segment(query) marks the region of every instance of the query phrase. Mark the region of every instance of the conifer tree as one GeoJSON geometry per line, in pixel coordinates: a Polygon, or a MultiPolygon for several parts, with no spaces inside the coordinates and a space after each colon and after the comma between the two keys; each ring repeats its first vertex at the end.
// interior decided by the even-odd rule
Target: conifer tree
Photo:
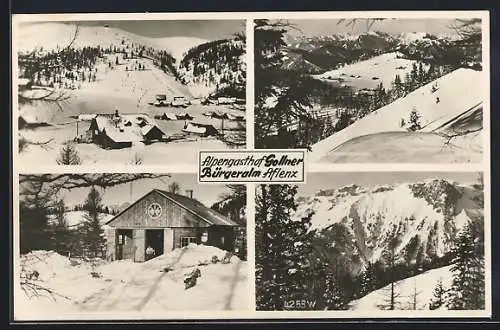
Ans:
{"type": "Polygon", "coordinates": [[[395,93],[395,99],[400,98],[404,96],[404,90],[405,88],[400,76],[401,75],[396,74],[393,86],[395,93]]]}
{"type": "Polygon", "coordinates": [[[99,192],[95,187],[91,187],[84,204],[85,216],[84,214],[85,220],[82,227],[83,241],[86,254],[91,257],[102,257],[105,246],[104,231],[100,223],[100,219],[99,211],[101,208],[102,199],[99,192]]]}
{"type": "Polygon", "coordinates": [[[407,128],[411,131],[416,131],[421,129],[420,119],[420,115],[418,113],[416,109],[412,109],[411,113],[410,111],[409,124],[409,128],[407,128]]]}
{"type": "Polygon", "coordinates": [[[323,256],[316,259],[316,264],[313,268],[313,273],[312,275],[313,283],[309,288],[310,294],[309,296],[314,298],[316,302],[316,309],[329,310],[343,310],[347,309],[348,300],[342,289],[338,279],[335,275],[336,271],[328,261],[323,256]]]}
{"type": "Polygon", "coordinates": [[[60,254],[66,254],[69,252],[69,248],[71,237],[71,235],[68,229],[66,219],[66,209],[65,204],[63,199],[61,199],[55,203],[55,221],[51,227],[50,238],[52,242],[52,249],[60,254]]]}
{"type": "Polygon", "coordinates": [[[430,310],[434,310],[440,308],[444,303],[444,301],[446,290],[444,289],[442,279],[439,279],[439,280],[434,288],[433,292],[433,296],[429,304],[429,308],[430,310]]]}
{"type": "Polygon", "coordinates": [[[390,283],[387,287],[383,289],[383,293],[385,297],[383,304],[380,307],[387,310],[396,310],[400,305],[399,299],[401,295],[399,291],[399,283],[397,283],[397,273],[396,254],[395,250],[397,245],[397,239],[392,239],[389,243],[388,248],[383,253],[383,257],[385,261],[387,271],[389,278],[390,283]]]}
{"type": "Polygon", "coordinates": [[[360,273],[359,277],[360,285],[360,295],[363,296],[371,292],[376,289],[377,282],[376,268],[374,263],[368,262],[368,263],[364,270],[360,273]]]}
{"type": "Polygon", "coordinates": [[[60,152],[59,158],[56,160],[57,164],[62,165],[77,165],[81,164],[81,160],[74,144],[67,142],[69,143],[64,144],[60,152]]]}
{"type": "Polygon", "coordinates": [[[485,286],[483,232],[481,226],[470,221],[459,234],[454,245],[451,252],[453,256],[452,265],[453,278],[451,287],[446,298],[446,305],[448,309],[455,310],[481,310],[485,308],[485,286]]]}
{"type": "Polygon", "coordinates": [[[423,67],[423,63],[419,61],[417,74],[419,86],[422,86],[424,84],[425,78],[425,71],[423,67]]]}
{"type": "Polygon", "coordinates": [[[256,222],[256,276],[257,310],[283,310],[288,302],[297,299],[303,299],[307,292],[310,281],[311,270],[309,258],[311,247],[310,219],[313,214],[298,220],[291,220],[291,214],[297,207],[295,200],[297,187],[288,185],[260,185],[257,199],[256,222]]]}
{"type": "Polygon", "coordinates": [[[255,128],[256,148],[268,148],[273,147],[280,148],[309,147],[312,143],[303,139],[296,139],[293,133],[289,131],[288,125],[309,117],[307,110],[311,107],[311,80],[305,74],[283,69],[284,48],[286,44],[284,40],[289,24],[282,22],[272,23],[263,19],[255,21],[254,37],[255,43],[254,53],[255,63],[255,128]],[[275,139],[268,139],[273,132],[277,134],[275,139]]]}

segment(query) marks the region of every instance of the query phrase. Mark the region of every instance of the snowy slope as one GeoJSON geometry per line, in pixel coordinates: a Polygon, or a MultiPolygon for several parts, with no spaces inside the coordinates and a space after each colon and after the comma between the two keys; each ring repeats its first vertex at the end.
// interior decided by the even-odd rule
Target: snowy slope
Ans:
{"type": "MultiPolygon", "coordinates": [[[[413,298],[415,295],[415,285],[416,287],[416,310],[428,310],[430,301],[433,296],[433,291],[436,284],[441,281],[445,290],[451,286],[451,281],[452,277],[451,266],[447,266],[440,268],[430,270],[416,276],[407,278],[398,282],[395,286],[395,292],[400,295],[396,300],[396,309],[401,310],[413,309],[413,298]]],[[[364,310],[369,311],[387,309],[388,293],[390,290],[390,285],[374,291],[359,299],[351,302],[349,308],[351,310],[360,311],[364,310]]]]}
{"type": "Polygon", "coordinates": [[[373,112],[340,131],[312,146],[312,152],[309,156],[311,161],[317,161],[328,153],[349,140],[365,135],[388,132],[403,132],[407,130],[400,125],[401,119],[408,121],[410,112],[414,109],[421,115],[422,132],[431,132],[474,108],[481,106],[483,98],[482,72],[469,69],[458,69],[414,91],[403,98],[397,100],[392,103],[373,112]],[[439,89],[433,93],[431,89],[436,83],[439,89]],[[439,103],[435,102],[437,98],[441,99],[439,103]]]}
{"type": "Polygon", "coordinates": [[[444,137],[433,133],[417,132],[388,132],[365,135],[352,139],[342,144],[333,151],[321,158],[318,162],[333,163],[406,163],[408,162],[429,164],[434,163],[479,163],[482,159],[482,136],[481,131],[463,136],[458,136],[453,139],[452,143],[446,145],[447,139],[444,137]]]}
{"type": "Polygon", "coordinates": [[[403,77],[412,70],[412,65],[417,61],[401,58],[397,52],[387,53],[372,58],[368,60],[360,61],[356,63],[347,65],[339,69],[329,71],[313,77],[323,80],[336,80],[341,79],[340,84],[350,86],[356,89],[362,89],[367,88],[372,89],[376,88],[378,84],[382,83],[385,88],[389,88],[394,79],[395,75],[398,74],[403,77]]]}
{"type": "Polygon", "coordinates": [[[196,97],[208,97],[212,92],[229,87],[233,88],[238,85],[241,90],[245,84],[246,68],[246,57],[245,40],[238,37],[230,39],[224,39],[205,43],[190,49],[185,55],[179,65],[178,71],[180,76],[186,83],[191,93],[196,97]]]}
{"type": "Polygon", "coordinates": [[[450,251],[456,233],[470,220],[478,220],[477,213],[481,214],[482,208],[476,200],[478,195],[482,193],[471,186],[466,186],[444,180],[435,179],[417,183],[406,183],[368,188],[353,185],[329,191],[324,191],[313,197],[309,197],[299,204],[295,217],[300,218],[313,212],[311,230],[316,230],[317,236],[326,240],[325,244],[347,241],[346,252],[353,257],[353,264],[364,265],[367,261],[375,262],[381,258],[382,254],[393,240],[397,241],[395,252],[398,257],[409,262],[418,258],[429,260],[443,256],[450,251]],[[346,230],[338,237],[331,237],[330,233],[338,233],[334,228],[342,227],[346,230]]]}
{"type": "Polygon", "coordinates": [[[58,293],[54,300],[49,297],[39,296],[31,299],[22,291],[16,293],[16,311],[28,318],[66,318],[70,313],[131,311],[158,312],[172,310],[186,311],[191,310],[243,310],[248,308],[249,296],[247,289],[247,264],[233,255],[229,264],[218,264],[198,265],[216,255],[221,260],[226,252],[215,247],[191,245],[173,251],[144,263],[137,263],[127,260],[101,263],[93,266],[89,263],[73,264],[69,259],[51,251],[35,251],[21,257],[21,264],[25,265],[25,272],[36,270],[41,274],[35,284],[48,288],[58,293]],[[194,287],[186,290],[184,286],[184,277],[198,267],[201,271],[201,276],[194,287]],[[99,273],[101,278],[92,278],[91,272],[99,273]],[[172,268],[167,272],[161,271],[166,267],[172,268]]]}
{"type": "Polygon", "coordinates": [[[72,45],[73,47],[96,46],[106,47],[115,45],[120,46],[123,41],[167,51],[179,62],[186,51],[195,46],[208,41],[200,38],[186,37],[182,37],[150,38],[142,36],[113,27],[95,26],[86,26],[78,25],[78,32],[77,25],[73,23],[30,23],[19,25],[19,37],[16,41],[18,50],[22,52],[30,52],[41,47],[45,50],[61,49],[69,45],[75,35],[75,31],[77,31],[76,37],[72,45]]]}

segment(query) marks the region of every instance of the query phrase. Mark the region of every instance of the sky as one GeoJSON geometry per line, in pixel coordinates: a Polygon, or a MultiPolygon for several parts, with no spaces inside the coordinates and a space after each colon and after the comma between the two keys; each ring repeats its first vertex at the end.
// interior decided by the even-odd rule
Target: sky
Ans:
{"type": "Polygon", "coordinates": [[[216,40],[231,37],[234,33],[241,32],[245,32],[245,20],[159,20],[155,21],[139,20],[134,21],[97,21],[77,22],[81,25],[96,26],[107,24],[111,27],[119,28],[132,33],[147,37],[159,38],[176,36],[193,37],[211,40],[216,40]]]}
{"type": "MultiPolygon", "coordinates": [[[[377,21],[371,26],[370,30],[383,32],[391,34],[399,34],[405,32],[426,32],[432,34],[439,34],[444,33],[449,34],[455,32],[449,27],[454,21],[449,19],[387,19],[383,21],[377,21]]],[[[364,33],[368,31],[366,19],[358,19],[354,25],[348,25],[347,22],[341,22],[337,19],[316,19],[312,20],[288,20],[288,22],[295,25],[300,31],[290,29],[289,33],[292,35],[304,35],[308,37],[322,35],[332,35],[338,33],[364,33]]]]}
{"type": "Polygon", "coordinates": [[[316,194],[321,189],[334,189],[353,184],[366,187],[372,187],[377,185],[390,184],[409,182],[417,182],[428,179],[446,179],[462,183],[467,183],[476,182],[478,178],[478,172],[351,172],[349,173],[341,172],[335,173],[309,173],[306,178],[307,182],[305,185],[299,185],[298,194],[301,196],[310,196],[316,194]]]}
{"type": "MultiPolygon", "coordinates": [[[[101,194],[104,205],[110,206],[114,205],[118,206],[126,202],[134,202],[153,189],[159,189],[168,190],[168,185],[175,181],[180,185],[180,194],[186,194],[185,190],[189,189],[193,189],[193,197],[203,203],[205,206],[210,207],[214,202],[218,201],[221,194],[229,192],[229,189],[225,185],[202,184],[198,184],[196,174],[171,174],[171,177],[166,177],[159,179],[147,179],[134,181],[132,184],[132,199],[130,192],[130,184],[119,185],[114,187],[104,189],[97,188],[101,194]]],[[[61,197],[64,197],[67,206],[72,206],[83,203],[90,189],[91,188],[80,188],[69,191],[65,190],[61,191],[61,197]]]]}

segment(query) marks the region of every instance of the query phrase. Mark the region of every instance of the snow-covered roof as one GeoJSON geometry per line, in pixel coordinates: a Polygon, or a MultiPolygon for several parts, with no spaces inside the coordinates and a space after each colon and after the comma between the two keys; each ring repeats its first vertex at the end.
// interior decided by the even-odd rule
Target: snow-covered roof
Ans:
{"type": "Polygon", "coordinates": [[[129,130],[124,130],[122,131],[121,132],[119,128],[114,128],[110,127],[105,129],[105,134],[111,139],[115,142],[138,142],[142,141],[142,137],[129,130]]]}
{"type": "Polygon", "coordinates": [[[98,130],[106,134],[111,139],[116,142],[138,142],[143,141],[145,135],[155,127],[161,131],[162,131],[158,126],[155,121],[148,116],[143,114],[127,114],[119,116],[119,120],[116,124],[112,115],[97,115],[95,119],[98,130]]]}
{"type": "Polygon", "coordinates": [[[107,117],[100,116],[96,116],[95,118],[98,130],[101,131],[102,131],[109,125],[110,121],[107,117]]]}
{"type": "Polygon", "coordinates": [[[151,130],[155,128],[155,127],[159,129],[158,126],[151,124],[147,124],[147,125],[141,128],[140,127],[140,131],[143,136],[148,134],[151,130]]]}
{"type": "Polygon", "coordinates": [[[177,119],[175,115],[176,114],[164,112],[163,115],[163,117],[171,120],[175,120],[177,119]]]}
{"type": "Polygon", "coordinates": [[[26,123],[31,124],[35,124],[39,123],[39,119],[34,116],[29,114],[23,114],[18,117],[22,118],[26,123]]]}
{"type": "Polygon", "coordinates": [[[97,116],[96,114],[79,114],[78,119],[80,121],[87,121],[91,120],[97,116]]]}
{"type": "Polygon", "coordinates": [[[189,123],[186,128],[183,129],[184,131],[194,133],[202,134],[206,133],[207,129],[206,127],[195,125],[191,123],[189,123]]]}

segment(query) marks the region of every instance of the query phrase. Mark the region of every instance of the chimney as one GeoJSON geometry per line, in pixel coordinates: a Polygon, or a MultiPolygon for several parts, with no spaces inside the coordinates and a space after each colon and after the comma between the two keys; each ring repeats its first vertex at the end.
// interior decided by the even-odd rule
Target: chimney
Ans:
{"type": "Polygon", "coordinates": [[[193,190],[186,190],[186,196],[192,199],[193,197],[193,190]]]}

